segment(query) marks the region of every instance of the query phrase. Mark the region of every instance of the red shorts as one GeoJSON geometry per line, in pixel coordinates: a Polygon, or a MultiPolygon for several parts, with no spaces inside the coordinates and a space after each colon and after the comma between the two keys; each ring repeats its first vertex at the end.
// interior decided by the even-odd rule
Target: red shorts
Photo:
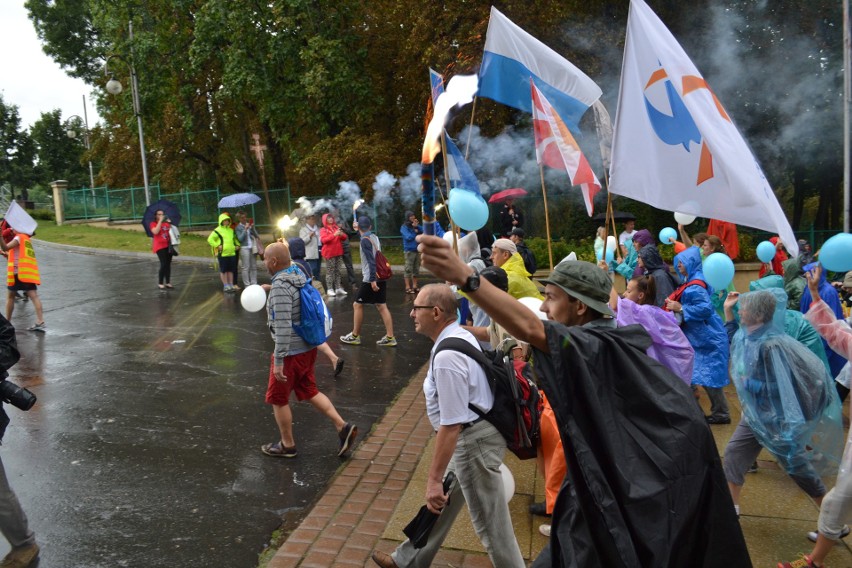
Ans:
{"type": "Polygon", "coordinates": [[[284,358],[284,373],[287,378],[285,382],[277,380],[274,375],[274,354],[272,355],[269,372],[268,386],[265,398],[265,403],[280,406],[284,406],[288,404],[291,391],[295,393],[297,400],[308,400],[319,394],[315,381],[314,369],[317,353],[316,347],[306,352],[284,358]]]}

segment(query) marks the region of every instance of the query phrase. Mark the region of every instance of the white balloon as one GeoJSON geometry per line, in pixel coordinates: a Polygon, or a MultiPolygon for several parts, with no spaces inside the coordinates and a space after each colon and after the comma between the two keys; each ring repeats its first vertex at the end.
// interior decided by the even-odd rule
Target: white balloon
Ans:
{"type": "Polygon", "coordinates": [[[523,297],[518,300],[529,309],[538,317],[543,320],[547,320],[547,315],[539,309],[544,301],[534,297],[523,297]]]}
{"type": "Polygon", "coordinates": [[[257,312],[264,308],[266,304],[266,291],[259,285],[250,285],[244,289],[240,297],[240,301],[243,308],[250,312],[257,312]]]}
{"type": "Polygon", "coordinates": [[[674,214],[674,218],[677,223],[684,225],[688,225],[695,221],[696,217],[697,216],[685,213],[675,212],[674,214]]]}
{"type": "Polygon", "coordinates": [[[510,501],[514,494],[515,490],[515,482],[512,473],[509,469],[505,464],[501,464],[500,467],[504,489],[505,498],[507,503],[510,501]]]}

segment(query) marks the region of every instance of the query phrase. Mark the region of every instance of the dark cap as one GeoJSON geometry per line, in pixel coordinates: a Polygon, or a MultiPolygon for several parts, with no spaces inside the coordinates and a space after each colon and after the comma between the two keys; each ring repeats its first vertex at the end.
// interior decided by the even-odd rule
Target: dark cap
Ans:
{"type": "Polygon", "coordinates": [[[489,281],[493,285],[502,291],[507,292],[509,287],[508,275],[504,269],[496,266],[488,266],[480,271],[479,276],[489,281]]]}
{"type": "Polygon", "coordinates": [[[358,218],[358,222],[359,228],[365,229],[369,229],[372,227],[372,223],[369,217],[365,216],[362,216],[358,218]]]}
{"type": "Polygon", "coordinates": [[[613,315],[608,303],[612,286],[612,282],[606,272],[593,264],[585,261],[563,261],[556,266],[547,279],[541,280],[542,284],[551,284],[560,288],[570,296],[580,301],[592,309],[604,315],[613,315]]]}
{"type": "Polygon", "coordinates": [[[518,227],[515,227],[511,230],[510,235],[514,235],[523,238],[525,237],[525,233],[523,229],[518,227]]]}

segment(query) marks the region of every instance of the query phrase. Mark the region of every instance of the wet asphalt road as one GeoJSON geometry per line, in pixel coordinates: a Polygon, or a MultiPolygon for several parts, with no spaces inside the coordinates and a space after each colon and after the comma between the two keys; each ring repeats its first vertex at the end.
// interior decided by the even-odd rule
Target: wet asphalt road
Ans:
{"type": "MultiPolygon", "coordinates": [[[[140,566],[201,567],[252,567],[283,518],[297,519],[318,496],[339,465],[335,428],[304,402],[293,405],[299,457],[291,460],[271,458],[258,451],[261,444],[278,439],[270,407],[263,402],[272,342],[265,325],[265,311],[250,314],[241,308],[238,297],[222,294],[217,274],[207,265],[175,263],[173,269],[174,291],[162,292],[156,288],[156,257],[130,258],[69,252],[36,243],[43,284],[40,288],[48,330],[45,334],[23,331],[35,321],[31,304],[17,301],[12,321],[17,329],[22,360],[10,371],[10,379],[33,390],[40,400],[29,413],[5,405],[12,420],[0,451],[7,473],[42,547],[40,568],[140,566]]],[[[346,420],[356,422],[362,435],[383,415],[388,404],[427,359],[430,341],[415,334],[407,313],[414,297],[404,295],[401,274],[391,281],[388,303],[394,318],[399,348],[378,348],[373,342],[384,334],[377,312],[367,308],[362,347],[340,346],[337,337],[351,330],[351,297],[328,301],[335,320],[331,345],[347,362],[341,378],[334,379],[329,361],[319,356],[316,381],[346,420]]],[[[9,549],[0,538],[0,555],[9,549]]]]}

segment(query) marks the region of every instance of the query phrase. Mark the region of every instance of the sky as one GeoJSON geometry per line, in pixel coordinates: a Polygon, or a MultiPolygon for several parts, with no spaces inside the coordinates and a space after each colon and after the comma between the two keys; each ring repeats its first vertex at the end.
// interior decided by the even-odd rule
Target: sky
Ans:
{"type": "Polygon", "coordinates": [[[76,115],[84,117],[83,97],[85,94],[90,128],[100,119],[90,99],[91,87],[81,80],[68,77],[57,63],[42,51],[42,45],[27,14],[23,0],[0,0],[0,54],[0,88],[5,104],[18,106],[22,128],[29,128],[40,118],[41,114],[59,108],[63,119],[76,115]]]}

